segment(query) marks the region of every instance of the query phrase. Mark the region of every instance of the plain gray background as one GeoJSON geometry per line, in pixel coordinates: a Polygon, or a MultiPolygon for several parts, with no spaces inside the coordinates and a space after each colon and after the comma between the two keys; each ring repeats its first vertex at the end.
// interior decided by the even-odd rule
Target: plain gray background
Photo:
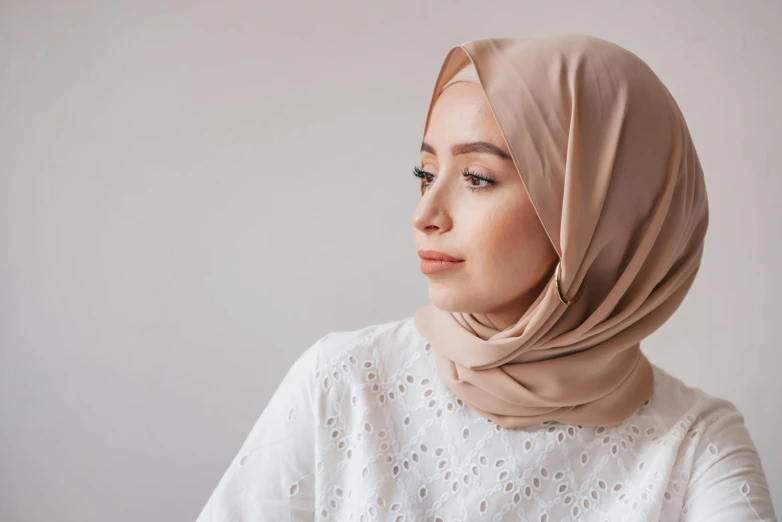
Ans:
{"type": "Polygon", "coordinates": [[[685,113],[706,174],[712,216],[700,276],[677,313],[642,345],[652,361],[694,386],[733,401],[740,408],[761,455],[777,509],[782,509],[782,457],[777,447],[782,429],[779,327],[781,280],[780,145],[782,141],[782,5],[779,1],[574,2],[348,1],[334,2],[0,1],[0,519],[4,521],[194,520],[288,368],[306,347],[328,331],[348,330],[407,317],[428,300],[427,279],[419,272],[412,234],[411,216],[420,194],[411,168],[418,160],[423,118],[440,64],[450,46],[477,38],[578,31],[616,41],[645,59],[669,87],[685,113]]]}

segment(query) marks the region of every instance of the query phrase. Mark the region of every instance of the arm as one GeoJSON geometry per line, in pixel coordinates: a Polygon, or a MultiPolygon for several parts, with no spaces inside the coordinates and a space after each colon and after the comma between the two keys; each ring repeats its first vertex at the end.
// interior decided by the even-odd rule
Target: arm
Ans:
{"type": "Polygon", "coordinates": [[[317,424],[315,371],[321,338],[297,359],[284,377],[198,517],[197,522],[232,522],[236,520],[305,522],[314,520],[315,462],[315,431],[317,424]]]}
{"type": "Polygon", "coordinates": [[[710,521],[721,522],[766,521],[776,521],[766,477],[756,448],[745,425],[743,416],[730,402],[721,400],[707,415],[703,435],[697,446],[689,485],[684,500],[681,522],[710,521]]]}

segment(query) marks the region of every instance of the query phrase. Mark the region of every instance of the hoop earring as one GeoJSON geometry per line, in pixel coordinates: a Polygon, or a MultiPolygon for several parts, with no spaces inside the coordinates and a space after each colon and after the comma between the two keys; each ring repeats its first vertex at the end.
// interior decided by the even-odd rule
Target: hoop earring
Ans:
{"type": "Polygon", "coordinates": [[[567,305],[571,304],[578,300],[584,291],[585,285],[583,282],[580,288],[574,297],[567,299],[564,295],[562,291],[561,284],[561,260],[557,266],[555,284],[558,296],[561,302],[567,305]]]}

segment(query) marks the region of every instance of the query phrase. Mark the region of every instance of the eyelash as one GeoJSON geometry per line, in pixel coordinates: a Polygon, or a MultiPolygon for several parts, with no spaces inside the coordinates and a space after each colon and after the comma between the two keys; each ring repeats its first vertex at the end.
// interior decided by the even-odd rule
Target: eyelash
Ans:
{"type": "MultiPolygon", "coordinates": [[[[466,178],[470,177],[485,181],[490,185],[497,183],[494,179],[484,176],[482,176],[477,173],[466,168],[462,173],[462,177],[466,178]]],[[[416,166],[414,166],[413,172],[415,176],[421,179],[421,188],[422,190],[429,185],[424,184],[427,176],[431,176],[433,175],[420,169],[416,166]]],[[[468,186],[468,190],[475,191],[481,191],[490,188],[489,186],[480,187],[468,186]]]]}

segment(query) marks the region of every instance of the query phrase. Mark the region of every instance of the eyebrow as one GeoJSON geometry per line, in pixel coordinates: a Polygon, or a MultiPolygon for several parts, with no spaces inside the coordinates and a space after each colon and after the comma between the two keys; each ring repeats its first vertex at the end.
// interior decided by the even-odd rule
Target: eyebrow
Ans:
{"type": "MultiPolygon", "coordinates": [[[[471,153],[481,153],[494,155],[506,160],[510,160],[511,156],[506,153],[501,149],[490,143],[482,141],[475,142],[463,143],[452,146],[451,151],[452,155],[457,155],[471,153]]],[[[427,152],[436,156],[435,148],[425,142],[422,142],[421,147],[421,152],[427,152]]]]}

